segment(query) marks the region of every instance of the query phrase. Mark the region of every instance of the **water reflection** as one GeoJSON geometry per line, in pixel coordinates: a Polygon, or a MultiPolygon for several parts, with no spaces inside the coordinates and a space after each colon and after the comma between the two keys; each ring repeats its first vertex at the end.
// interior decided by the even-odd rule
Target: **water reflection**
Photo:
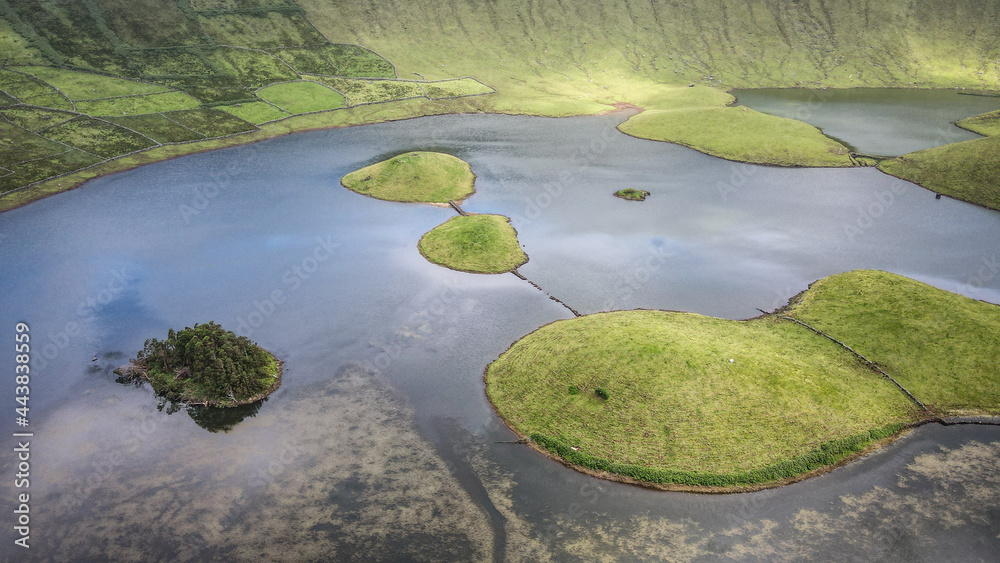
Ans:
{"type": "MultiPolygon", "coordinates": [[[[222,408],[193,405],[185,405],[184,410],[198,426],[210,432],[229,432],[238,424],[246,419],[256,416],[267,399],[265,398],[255,402],[230,408],[222,408]]],[[[170,411],[168,406],[168,415],[170,411]]]]}
{"type": "MultiPolygon", "coordinates": [[[[557,120],[496,116],[452,116],[295,135],[249,146],[186,157],[107,177],[1,216],[5,266],[0,274],[0,311],[27,322],[53,352],[34,380],[31,414],[39,462],[32,488],[43,536],[31,554],[38,559],[206,560],[493,559],[498,552],[510,561],[867,558],[872,554],[989,559],[997,551],[999,437],[996,429],[923,427],[895,446],[824,476],[775,491],[720,497],[656,493],[586,477],[517,444],[486,402],[482,378],[485,367],[520,336],[571,313],[514,275],[482,276],[452,272],[425,262],[415,246],[421,235],[454,214],[446,209],[377,201],[341,189],[339,177],[386,154],[434,147],[468,160],[479,178],[466,209],[520,217],[519,237],[532,260],[521,270],[541,287],[585,313],[610,307],[680,309],[734,318],[756,315],[756,307],[772,309],[822,276],[859,267],[879,267],[983,299],[1000,300],[1000,276],[980,280],[977,273],[995,251],[986,242],[1000,239],[1000,213],[946,200],[911,185],[851,240],[844,231],[894,183],[876,170],[781,170],[728,163],[680,147],[628,138],[614,130],[622,115],[557,120]],[[208,319],[235,327],[255,313],[250,338],[286,361],[282,388],[236,425],[201,413],[170,417],[149,388],[119,386],[110,371],[124,356],[103,358],[103,351],[138,350],[147,336],[208,319]],[[331,244],[330,257],[304,276],[289,274],[322,244],[331,244]],[[610,194],[625,183],[654,193],[644,204],[621,201],[610,194]],[[179,211],[204,187],[218,194],[194,217],[179,211]],[[216,187],[213,178],[232,170],[230,183],[216,187]],[[80,312],[90,296],[107,303],[80,312]]],[[[13,365],[12,347],[0,349],[0,365],[13,365]]],[[[0,458],[0,473],[11,475],[10,456],[0,458]]],[[[3,481],[0,492],[13,499],[12,481],[3,481]]],[[[0,398],[11,403],[12,387],[0,387],[0,398]]],[[[16,556],[5,541],[0,558],[16,556]]]]}

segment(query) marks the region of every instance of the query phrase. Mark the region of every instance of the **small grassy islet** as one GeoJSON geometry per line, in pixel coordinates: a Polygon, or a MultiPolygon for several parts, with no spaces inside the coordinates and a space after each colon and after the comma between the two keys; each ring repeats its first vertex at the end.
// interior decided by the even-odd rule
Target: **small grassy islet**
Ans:
{"type": "Polygon", "coordinates": [[[455,217],[425,234],[417,244],[422,255],[430,262],[452,269],[466,272],[490,274],[509,272],[524,264],[528,258],[519,245],[516,232],[510,224],[509,219],[501,215],[479,214],[455,217]]]}
{"type": "Polygon", "coordinates": [[[341,181],[342,185],[355,192],[378,199],[401,202],[445,203],[464,200],[473,193],[475,177],[469,164],[454,156],[433,152],[409,152],[363,168],[344,176],[341,181]]]}
{"type": "Polygon", "coordinates": [[[1000,109],[961,120],[955,124],[960,127],[985,136],[995,136],[1000,135],[1000,109]]]}

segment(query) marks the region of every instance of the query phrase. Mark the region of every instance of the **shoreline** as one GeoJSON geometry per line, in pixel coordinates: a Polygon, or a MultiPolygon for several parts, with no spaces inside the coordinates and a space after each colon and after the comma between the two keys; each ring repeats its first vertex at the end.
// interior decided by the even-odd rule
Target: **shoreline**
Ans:
{"type": "MultiPolygon", "coordinates": [[[[410,108],[417,99],[409,99],[301,114],[265,123],[255,131],[220,137],[158,146],[148,149],[123,155],[57,176],[36,182],[0,195],[0,214],[58,194],[76,189],[94,179],[185,156],[227,148],[252,145],[260,142],[300,133],[397,122],[426,117],[453,115],[489,115],[522,116],[556,119],[567,117],[602,116],[618,112],[635,111],[635,115],[645,112],[647,108],[626,102],[598,102],[608,108],[602,111],[549,115],[527,111],[500,111],[479,106],[470,108],[457,107],[453,99],[429,102],[421,100],[419,105],[410,108]],[[382,110],[403,110],[403,115],[385,117],[382,110]],[[374,116],[364,116],[365,111],[376,112],[374,116]],[[293,120],[304,121],[300,126],[293,124],[293,120]],[[328,122],[316,122],[317,117],[328,122]]],[[[794,164],[788,165],[760,163],[733,157],[724,157],[684,143],[651,139],[623,131],[618,125],[614,128],[620,133],[637,139],[674,144],[729,162],[777,168],[825,168],[836,169],[859,168],[858,166],[814,166],[794,164]]],[[[883,174],[911,183],[934,194],[940,193],[921,184],[889,173],[880,166],[872,166],[883,174]]],[[[987,205],[942,193],[941,195],[986,209],[997,210],[987,205]]],[[[897,87],[876,89],[925,90],[959,90],[956,88],[911,88],[897,87]]],[[[773,89],[815,89],[800,86],[773,89]]],[[[823,88],[830,89],[873,88],[867,85],[849,88],[823,88]]],[[[727,88],[727,94],[741,88],[727,88]]]]}
{"type": "MultiPolygon", "coordinates": [[[[986,413],[974,413],[943,418],[935,416],[928,416],[905,425],[901,430],[890,436],[871,443],[859,450],[850,454],[833,464],[820,467],[804,473],[778,480],[749,485],[739,485],[730,487],[686,485],[673,483],[659,483],[643,481],[622,475],[593,469],[568,461],[556,453],[544,447],[516,428],[499,411],[487,392],[486,397],[494,413],[518,439],[517,443],[525,444],[535,451],[546,457],[580,473],[602,480],[630,485],[653,491],[722,495],[755,492],[783,487],[826,474],[846,465],[877,452],[907,436],[920,427],[930,424],[939,424],[943,426],[968,425],[983,425],[1000,426],[1000,416],[986,413]]],[[[484,371],[483,381],[485,391],[486,375],[484,371]]]]}
{"type": "MultiPolygon", "coordinates": [[[[827,473],[880,450],[904,437],[917,428],[932,423],[944,426],[963,425],[981,425],[1000,426],[1000,411],[954,408],[938,413],[925,408],[892,424],[902,424],[901,428],[893,434],[871,442],[831,464],[818,467],[808,471],[776,480],[743,485],[722,486],[708,485],[693,485],[645,481],[617,473],[595,469],[570,461],[554,450],[546,447],[518,428],[500,411],[490,394],[489,373],[490,367],[521,341],[546,327],[566,320],[558,319],[544,324],[514,341],[484,368],[482,375],[483,391],[494,413],[517,438],[517,443],[525,444],[542,455],[578,472],[600,479],[632,485],[652,490],[706,494],[728,494],[758,491],[777,488],[792,484],[827,473]]],[[[760,315],[734,322],[745,322],[762,319],[786,311],[816,284],[818,280],[802,291],[789,299],[788,303],[772,313],[761,311],[760,315]]],[[[629,311],[657,311],[666,313],[695,314],[690,312],[640,308],[629,311]]],[[[669,467],[638,466],[654,470],[665,470],[669,467]]],[[[614,313],[614,310],[588,314],[588,316],[614,313]]],[[[768,465],[780,464],[796,458],[775,461],[768,465]]],[[[729,472],[754,471],[760,467],[729,472]]],[[[624,463],[609,459],[601,459],[610,463],[624,463]]],[[[985,301],[975,301],[996,305],[985,301]]],[[[548,438],[544,434],[539,438],[548,438]]]]}

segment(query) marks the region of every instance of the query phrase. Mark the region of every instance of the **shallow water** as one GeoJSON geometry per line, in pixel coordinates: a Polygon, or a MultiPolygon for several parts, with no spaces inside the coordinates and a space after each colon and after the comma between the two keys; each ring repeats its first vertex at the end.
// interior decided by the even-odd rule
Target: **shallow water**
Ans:
{"type": "Polygon", "coordinates": [[[801,120],[820,128],[824,133],[850,145],[857,151],[868,154],[887,156],[896,156],[928,148],[982,137],[958,127],[953,123],[965,118],[1000,109],[1000,97],[960,94],[953,90],[927,90],[859,88],[855,89],[751,89],[734,91],[737,103],[765,113],[801,120]]]}
{"type": "MultiPolygon", "coordinates": [[[[946,199],[872,170],[785,170],[727,163],[680,147],[626,137],[613,129],[626,115],[619,115],[555,120],[504,116],[450,116],[304,134],[168,161],[92,181],[85,186],[0,216],[4,268],[0,278],[0,308],[8,319],[30,322],[36,350],[32,388],[34,550],[38,559],[62,553],[81,558],[457,559],[572,560],[600,553],[618,559],[819,558],[989,558],[998,546],[1000,433],[991,428],[925,426],[890,448],[828,475],[774,491],[713,497],[652,492],[584,477],[519,445],[495,443],[513,437],[493,415],[483,392],[482,370],[518,337],[572,313],[513,275],[483,276],[453,272],[427,263],[415,249],[420,235],[454,215],[449,209],[383,202],[353,194],[338,185],[343,173],[409,150],[441,150],[469,161],[479,178],[465,209],[511,216],[530,260],[520,272],[580,312],[652,306],[741,319],[778,306],[822,276],[859,267],[887,269],[980,299],[1000,301],[995,249],[984,241],[1000,240],[1000,213],[946,199]],[[227,432],[209,433],[183,412],[167,414],[148,390],[116,384],[110,370],[167,329],[212,320],[248,335],[285,361],[285,383],[256,413],[227,432]],[[624,186],[652,192],[645,203],[627,202],[610,195],[624,186]]],[[[3,474],[14,474],[9,456],[1,459],[3,474]]],[[[12,386],[3,387],[3,403],[12,404],[12,386]]],[[[0,362],[13,366],[13,356],[4,350],[0,362]]]]}

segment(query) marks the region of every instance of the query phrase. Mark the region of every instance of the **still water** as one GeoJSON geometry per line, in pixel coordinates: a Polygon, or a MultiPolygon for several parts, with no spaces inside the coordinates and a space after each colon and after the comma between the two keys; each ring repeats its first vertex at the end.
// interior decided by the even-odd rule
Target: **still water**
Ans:
{"type": "MultiPolygon", "coordinates": [[[[466,210],[511,216],[530,260],[520,272],[581,313],[637,307],[685,310],[737,319],[779,306],[819,277],[856,268],[886,269],[979,299],[1000,302],[1000,275],[983,265],[995,264],[1000,214],[933,194],[872,170],[786,170],[729,163],[677,146],[625,137],[614,129],[626,113],[597,117],[552,119],[499,116],[449,116],[303,134],[173,160],[94,180],[85,186],[0,216],[0,309],[9,323],[28,321],[35,343],[31,402],[32,456],[32,550],[26,559],[6,525],[1,553],[6,560],[201,560],[566,560],[873,559],[895,560],[990,559],[999,547],[1000,432],[990,427],[923,427],[880,452],[821,477],[769,492],[716,496],[653,492],[585,477],[514,443],[485,400],[482,377],[485,367],[520,336],[572,313],[514,275],[484,276],[449,271],[426,262],[415,248],[420,235],[454,215],[449,209],[372,200],[340,188],[339,177],[362,166],[410,150],[438,150],[466,159],[478,177],[466,210]],[[119,385],[110,370],[167,329],[213,320],[249,336],[285,361],[285,384],[259,408],[222,422],[159,404],[149,389],[119,385]],[[644,204],[619,200],[610,194],[626,186],[652,192],[644,204]]],[[[10,503],[17,492],[6,478],[1,490],[10,503]]],[[[10,455],[2,457],[0,472],[15,474],[10,455]]],[[[0,390],[3,404],[13,405],[12,385],[0,390]]],[[[2,352],[1,365],[13,365],[13,354],[2,352]]]]}
{"type": "Polygon", "coordinates": [[[859,88],[855,89],[751,89],[734,91],[738,104],[766,113],[804,121],[822,129],[824,133],[846,143],[859,152],[885,156],[896,156],[928,148],[978,138],[982,136],[955,126],[954,122],[983,113],[1000,109],[1000,98],[960,93],[954,90],[927,90],[859,88]]]}

